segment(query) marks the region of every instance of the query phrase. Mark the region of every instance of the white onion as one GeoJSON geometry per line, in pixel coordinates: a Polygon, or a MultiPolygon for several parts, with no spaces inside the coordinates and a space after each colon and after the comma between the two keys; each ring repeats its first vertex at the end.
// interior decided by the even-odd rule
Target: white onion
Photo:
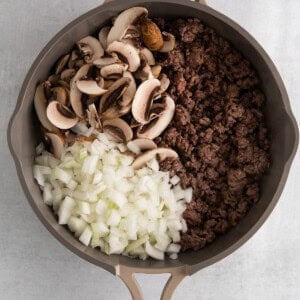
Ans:
{"type": "MultiPolygon", "coordinates": [[[[64,151],[59,161],[39,145],[37,151],[36,164],[33,169],[34,175],[43,192],[43,199],[46,204],[52,206],[59,219],[59,224],[67,224],[69,228],[85,246],[98,247],[107,254],[122,254],[143,259],[150,257],[160,260],[164,259],[166,252],[173,259],[177,259],[177,254],[180,250],[180,232],[186,232],[188,226],[182,216],[186,208],[186,203],[192,200],[192,189],[183,190],[180,186],[180,180],[178,176],[170,177],[168,172],[159,171],[159,164],[155,159],[150,161],[146,167],[135,171],[131,166],[134,159],[133,155],[125,154],[128,149],[125,144],[116,144],[108,134],[98,133],[98,139],[92,142],[76,142],[64,151]]],[[[83,124],[73,130],[85,130],[83,124]]]]}

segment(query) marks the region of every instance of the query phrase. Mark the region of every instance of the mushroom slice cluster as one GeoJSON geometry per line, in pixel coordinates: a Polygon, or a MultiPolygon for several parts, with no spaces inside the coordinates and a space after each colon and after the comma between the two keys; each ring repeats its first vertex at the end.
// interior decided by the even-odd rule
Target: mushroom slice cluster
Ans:
{"type": "MultiPolygon", "coordinates": [[[[172,120],[175,108],[174,101],[166,94],[170,83],[169,78],[163,73],[162,66],[156,64],[155,56],[152,51],[168,52],[173,50],[176,45],[174,36],[159,29],[158,25],[148,18],[148,10],[143,7],[132,7],[115,17],[112,21],[112,25],[101,28],[97,37],[87,36],[80,39],[69,53],[62,54],[56,63],[47,81],[38,85],[35,93],[34,104],[38,118],[42,126],[50,135],[46,137],[52,143],[67,145],[74,141],[73,135],[96,136],[98,132],[106,131],[117,140],[128,144],[128,148],[133,149],[136,154],[155,149],[156,145],[152,140],[161,134],[172,120]],[[65,136],[65,143],[60,143],[60,136],[65,136]]],[[[57,149],[52,148],[55,153],[60,153],[57,149]]]]}

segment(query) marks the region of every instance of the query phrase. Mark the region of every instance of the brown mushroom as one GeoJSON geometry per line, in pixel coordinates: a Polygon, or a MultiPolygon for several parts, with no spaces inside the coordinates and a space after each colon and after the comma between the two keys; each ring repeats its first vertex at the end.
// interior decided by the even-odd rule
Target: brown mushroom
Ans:
{"type": "Polygon", "coordinates": [[[152,140],[148,139],[136,139],[132,141],[131,141],[127,144],[127,148],[132,152],[136,154],[140,154],[142,152],[155,149],[157,148],[157,146],[152,140]]]}
{"type": "Polygon", "coordinates": [[[141,24],[141,30],[143,41],[147,48],[152,51],[157,51],[161,49],[163,47],[164,43],[162,34],[158,26],[152,21],[148,19],[144,20],[141,24]]]}
{"type": "Polygon", "coordinates": [[[109,45],[106,51],[110,54],[114,53],[118,54],[120,59],[125,63],[128,64],[128,69],[130,72],[134,72],[139,68],[140,64],[141,63],[139,54],[137,49],[133,46],[127,43],[119,42],[120,41],[115,41],[109,45]]]}
{"type": "Polygon", "coordinates": [[[128,124],[123,120],[119,118],[114,119],[110,120],[105,120],[103,123],[103,130],[110,135],[118,142],[128,142],[133,138],[133,134],[132,130],[128,124]]]}
{"type": "Polygon", "coordinates": [[[48,132],[46,133],[45,134],[45,139],[50,145],[50,150],[57,159],[60,159],[65,147],[66,142],[64,137],[62,134],[56,133],[52,133],[48,132]]]}
{"type": "Polygon", "coordinates": [[[99,111],[100,116],[106,119],[113,119],[121,116],[124,115],[130,111],[130,106],[124,104],[123,101],[123,95],[130,83],[130,78],[122,77],[122,78],[118,80],[108,88],[108,92],[102,96],[100,100],[99,111]]]}
{"type": "Polygon", "coordinates": [[[36,90],[34,98],[34,105],[37,116],[39,120],[43,127],[49,131],[54,132],[59,132],[58,128],[57,128],[48,120],[46,112],[47,103],[47,99],[45,95],[44,84],[45,83],[40,83],[36,89],[36,90]]]}
{"type": "Polygon", "coordinates": [[[157,159],[160,161],[162,161],[168,158],[176,159],[178,158],[178,154],[173,150],[168,148],[156,148],[158,149],[151,150],[144,153],[137,157],[132,164],[132,167],[136,170],[141,168],[147,164],[147,163],[153,159],[157,159]]]}
{"type": "Polygon", "coordinates": [[[156,79],[150,79],[145,81],[138,87],[132,105],[132,114],[135,120],[142,124],[145,124],[149,122],[150,112],[151,107],[153,102],[153,97],[160,87],[160,81],[156,79]]]}
{"type": "MultiPolygon", "coordinates": [[[[153,119],[150,123],[143,126],[140,126],[137,131],[137,135],[139,138],[143,138],[154,139],[160,135],[167,127],[172,120],[175,112],[175,103],[173,99],[168,95],[166,95],[164,101],[165,99],[165,105],[163,110],[160,109],[158,114],[156,118],[153,119]]],[[[157,113],[155,112],[151,111],[153,112],[151,113],[157,113]]]]}
{"type": "Polygon", "coordinates": [[[124,11],[116,17],[114,24],[109,33],[107,37],[107,44],[108,46],[115,41],[120,41],[124,36],[130,25],[132,25],[136,23],[139,19],[148,15],[148,11],[146,8],[142,7],[133,7],[124,11]]]}
{"type": "Polygon", "coordinates": [[[68,108],[57,101],[52,101],[48,106],[46,111],[48,120],[55,126],[60,129],[66,130],[71,128],[74,126],[78,123],[78,119],[71,110],[68,109],[68,108]]]}

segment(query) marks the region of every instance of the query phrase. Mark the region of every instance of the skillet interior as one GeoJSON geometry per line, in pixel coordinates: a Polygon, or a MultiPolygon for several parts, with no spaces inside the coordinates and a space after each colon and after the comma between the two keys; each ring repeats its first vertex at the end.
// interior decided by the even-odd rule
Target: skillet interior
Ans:
{"type": "Polygon", "coordinates": [[[298,130],[289,105],[288,97],[281,79],[272,62],[255,40],[243,29],[226,17],[210,8],[190,1],[176,0],[153,1],[138,0],[116,1],[97,8],[79,18],[70,24],[54,37],[44,49],[35,61],[26,78],[18,99],[18,104],[10,123],[8,135],[9,144],[15,159],[20,180],[30,204],[35,212],[50,232],[68,248],[83,258],[106,269],[115,274],[115,266],[120,264],[140,268],[158,268],[168,268],[186,265],[190,274],[228,255],[241,245],[254,234],[270,214],[278,200],[287,178],[289,169],[298,144],[298,130]],[[94,33],[112,17],[127,8],[136,5],[141,5],[147,7],[153,16],[163,16],[167,18],[188,17],[198,17],[209,26],[215,29],[219,34],[227,39],[255,66],[262,81],[262,88],[267,98],[266,113],[268,126],[272,134],[271,155],[271,167],[262,180],[262,190],[261,199],[251,210],[238,226],[232,229],[226,234],[215,240],[212,244],[197,252],[188,252],[180,255],[177,261],[168,260],[161,262],[150,260],[145,262],[118,256],[109,257],[99,251],[84,246],[64,227],[59,226],[50,208],[43,204],[40,191],[33,178],[32,169],[35,147],[39,139],[35,133],[38,125],[33,116],[33,97],[36,85],[40,81],[46,79],[50,69],[59,56],[67,52],[77,40],[89,34],[94,33]]]}

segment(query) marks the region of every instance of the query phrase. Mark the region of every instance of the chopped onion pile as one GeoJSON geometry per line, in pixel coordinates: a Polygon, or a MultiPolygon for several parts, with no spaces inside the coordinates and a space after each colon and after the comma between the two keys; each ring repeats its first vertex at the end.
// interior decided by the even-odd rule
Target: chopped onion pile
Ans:
{"type": "Polygon", "coordinates": [[[191,201],[192,189],[184,190],[180,187],[180,180],[177,176],[170,178],[168,172],[159,171],[158,163],[154,159],[145,167],[135,171],[131,166],[135,156],[129,154],[126,145],[116,143],[110,140],[108,135],[100,133],[94,142],[77,142],[63,151],[60,161],[39,145],[37,149],[36,163],[33,169],[35,178],[43,191],[43,198],[45,203],[53,208],[58,217],[59,224],[68,226],[85,246],[99,247],[107,254],[120,254],[145,259],[149,256],[159,260],[163,260],[167,252],[172,259],[177,259],[177,254],[180,250],[180,232],[188,229],[182,215],[186,208],[186,203],[191,201]]]}

